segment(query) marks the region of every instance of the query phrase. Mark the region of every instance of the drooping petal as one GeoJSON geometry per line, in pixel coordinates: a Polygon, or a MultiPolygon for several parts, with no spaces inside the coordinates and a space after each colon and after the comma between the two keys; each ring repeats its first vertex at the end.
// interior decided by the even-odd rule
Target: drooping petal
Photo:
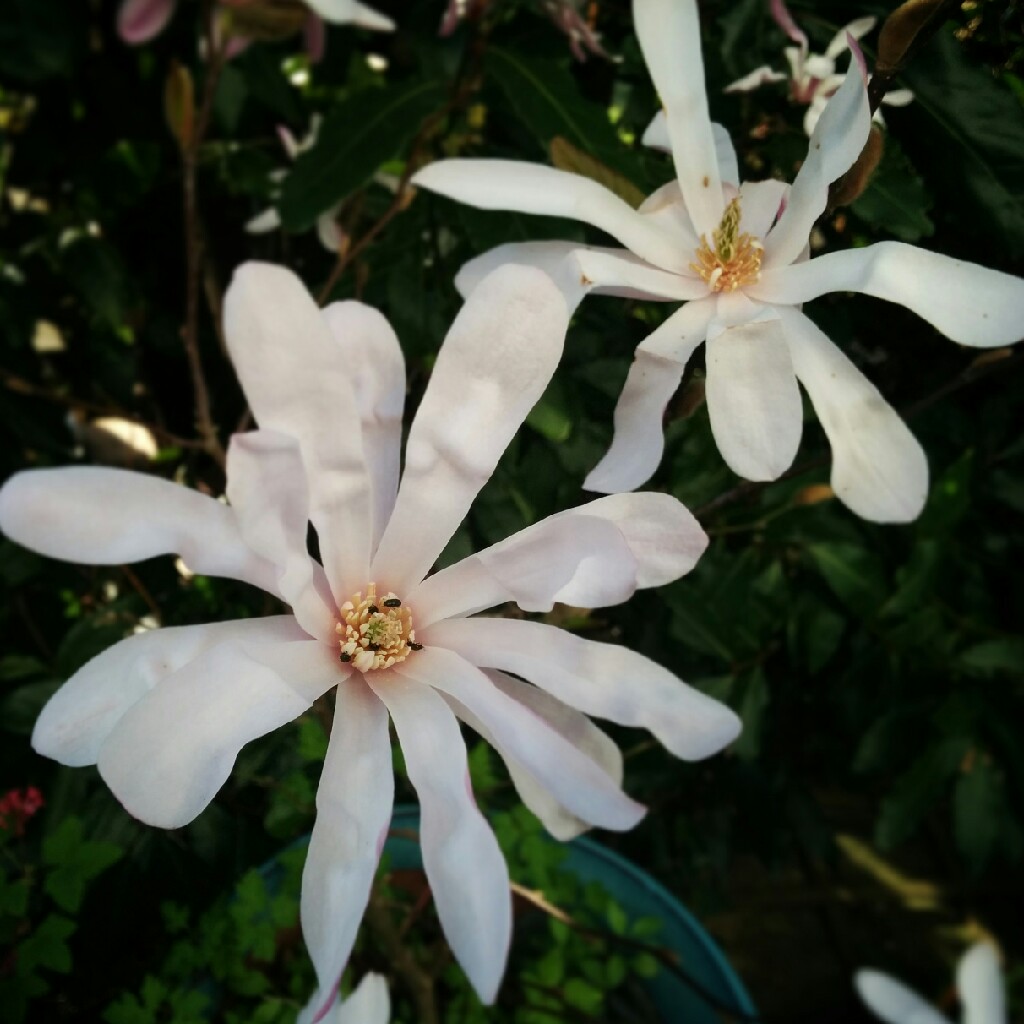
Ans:
{"type": "Polygon", "coordinates": [[[881,972],[870,970],[859,970],[855,976],[855,986],[862,999],[875,1016],[888,1024],[950,1024],[949,1020],[940,1014],[917,994],[897,980],[881,972]]]}
{"type": "Polygon", "coordinates": [[[370,673],[366,679],[390,711],[402,749],[409,777],[418,794],[421,810],[420,838],[425,871],[447,942],[483,1003],[493,1002],[505,968],[511,933],[511,898],[507,866],[490,827],[478,809],[471,791],[465,747],[455,716],[439,694],[403,674],[404,663],[385,673],[370,673]]]}
{"type": "Polygon", "coordinates": [[[961,959],[957,968],[957,987],[964,1009],[964,1024],[1006,1024],[1008,1018],[1006,1000],[998,953],[993,943],[983,941],[973,945],[961,959]]]}
{"type": "MultiPolygon", "coordinates": [[[[443,618],[471,614],[513,599],[506,576],[514,570],[530,577],[555,562],[572,568],[565,551],[575,549],[590,556],[596,574],[606,578],[598,584],[605,590],[614,572],[628,573],[629,594],[633,589],[660,586],[690,572],[707,546],[707,536],[685,506],[669,495],[656,493],[609,495],[540,521],[508,539],[430,576],[409,596],[417,608],[416,622],[422,627],[443,618]],[[616,526],[632,562],[620,565],[619,542],[595,554],[583,546],[589,542],[577,529],[596,519],[616,526]]],[[[557,580],[560,589],[550,586],[551,599],[581,607],[591,607],[598,582],[574,569],[567,583],[557,580]]]]}
{"type": "Polygon", "coordinates": [[[325,250],[337,256],[345,239],[336,219],[336,210],[330,210],[316,219],[316,230],[319,241],[325,250]]]}
{"type": "Polygon", "coordinates": [[[675,755],[686,760],[699,760],[717,752],[739,735],[740,721],[729,708],[692,688],[654,662],[622,646],[585,640],[552,626],[524,620],[475,618],[444,620],[416,633],[426,646],[443,646],[458,653],[475,665],[515,673],[583,713],[648,730],[675,755]]]}
{"type": "Polygon", "coordinates": [[[480,487],[487,481],[505,448],[548,383],[560,357],[568,324],[568,313],[562,294],[548,277],[534,268],[511,265],[499,268],[475,289],[456,317],[441,348],[408,437],[405,468],[394,509],[373,562],[373,579],[400,594],[422,579],[467,512],[480,487]]]}
{"type": "Polygon", "coordinates": [[[229,776],[240,747],[301,715],[317,697],[345,676],[348,669],[336,661],[331,648],[317,640],[243,643],[233,639],[216,645],[169,676],[129,708],[112,729],[98,754],[99,774],[130,813],[147,824],[171,829],[187,824],[205,808],[229,776]]]}
{"type": "Polygon", "coordinates": [[[881,242],[867,247],[832,252],[802,263],[765,272],[757,284],[748,289],[749,293],[772,303],[798,304],[834,291],[855,291],[900,304],[922,317],[953,341],[975,347],[990,347],[1012,343],[1024,337],[1024,279],[899,242],[881,242]]]}
{"type": "Polygon", "coordinates": [[[291,436],[298,440],[309,484],[311,518],[317,529],[324,568],[336,598],[342,600],[366,582],[369,565],[372,515],[372,499],[361,439],[361,427],[352,387],[352,372],[320,313],[301,281],[286,268],[249,262],[237,270],[224,298],[224,328],[227,346],[258,425],[291,436]]]}
{"type": "MultiPolygon", "coordinates": [[[[714,144],[716,160],[723,183],[738,187],[740,180],[737,155],[728,131],[724,126],[716,122],[712,122],[711,127],[714,144]]],[[[667,117],[664,108],[653,117],[642,138],[643,145],[671,152],[671,142],[668,131],[667,117]]],[[[673,182],[674,186],[678,187],[679,182],[673,182]]],[[[686,201],[681,199],[684,206],[686,201]]]]}
{"type": "Polygon", "coordinates": [[[339,346],[348,365],[362,430],[362,443],[373,496],[373,527],[372,542],[374,552],[393,509],[400,475],[402,420],[406,388],[405,362],[397,336],[385,318],[376,309],[354,301],[346,301],[329,305],[323,313],[333,337],[339,346]]]}
{"type": "Polygon", "coordinates": [[[876,389],[830,339],[803,314],[795,310],[779,309],[795,372],[807,391],[832,448],[831,484],[838,498],[862,518],[879,522],[908,522],[918,517],[928,492],[928,466],[924,450],[903,421],[876,389]]]}
{"type": "Polygon", "coordinates": [[[389,1024],[391,1011],[389,994],[386,980],[382,975],[370,972],[366,974],[351,995],[345,1000],[330,1024],[389,1024]]]}
{"type": "Polygon", "coordinates": [[[768,65],[764,65],[755,69],[746,75],[734,81],[725,87],[724,92],[731,93],[754,91],[765,84],[788,80],[788,76],[784,73],[776,71],[768,65]]]}
{"type": "Polygon", "coordinates": [[[669,401],[679,385],[688,360],[705,337],[708,324],[715,310],[714,299],[706,299],[689,303],[674,313],[638,347],[614,414],[614,436],[609,450],[584,481],[584,489],[606,493],[631,490],[643,484],[656,470],[664,450],[663,416],[669,401]]]}
{"type": "Polygon", "coordinates": [[[787,8],[784,0],[770,0],[770,12],[772,17],[790,39],[806,50],[809,45],[808,38],[795,22],[787,8]]]}
{"type": "Polygon", "coordinates": [[[310,557],[307,547],[307,529],[309,517],[308,488],[297,441],[293,438],[272,431],[260,430],[232,436],[227,455],[227,495],[236,513],[243,538],[250,548],[277,568],[277,590],[291,606],[298,622],[311,636],[328,641],[334,637],[335,605],[322,567],[310,557]]]}
{"type": "Polygon", "coordinates": [[[908,89],[897,89],[886,92],[881,101],[884,105],[888,106],[901,107],[909,105],[914,99],[914,93],[908,89]]]}
{"type": "Polygon", "coordinates": [[[35,723],[31,743],[39,754],[73,767],[95,764],[102,744],[116,724],[131,707],[164,679],[219,644],[234,641],[245,643],[257,640],[285,642],[307,639],[292,615],[271,617],[152,630],[125,638],[94,657],[75,673],[47,702],[35,723]]]}
{"type": "MultiPolygon", "coordinates": [[[[300,913],[303,935],[318,977],[318,989],[299,1017],[299,1024],[320,1020],[334,1001],[339,979],[349,957],[364,912],[391,817],[394,787],[388,715],[382,704],[358,674],[339,683],[332,731],[317,792],[317,815],[303,872],[300,913]]],[[[342,1012],[351,1012],[352,997],[342,1012]]]]}
{"type": "Polygon", "coordinates": [[[828,45],[824,54],[826,58],[834,60],[849,48],[848,36],[858,40],[871,31],[878,20],[873,16],[865,16],[854,20],[844,26],[837,32],[828,45]]]}
{"type": "Polygon", "coordinates": [[[308,6],[326,21],[338,24],[353,24],[359,27],[379,31],[392,31],[396,28],[393,20],[356,0],[305,0],[308,6]]]}
{"type": "Polygon", "coordinates": [[[275,207],[270,207],[255,216],[245,223],[244,229],[246,232],[256,234],[269,232],[278,229],[281,225],[280,215],[275,207]]]}
{"type": "Polygon", "coordinates": [[[276,595],[276,569],[246,546],[233,511],[211,497],[163,479],[129,471],[97,467],[66,467],[23,471],[12,476],[0,491],[0,530],[17,543],[46,556],[84,564],[113,565],[133,562],[165,554],[178,554],[194,573],[244,580],[276,595]]]}
{"type": "Polygon", "coordinates": [[[431,687],[452,698],[486,729],[495,744],[543,784],[557,802],[578,818],[600,827],[621,831],[633,828],[644,815],[644,808],[629,798],[604,770],[529,708],[493,685],[483,672],[452,651],[439,647],[429,646],[402,664],[399,671],[402,676],[431,687]]]}
{"type": "Polygon", "coordinates": [[[797,259],[807,242],[812,226],[826,208],[830,184],[849,169],[862,151],[870,132],[871,116],[864,79],[858,67],[851,61],[852,65],[841,87],[829,101],[818,122],[809,141],[808,154],[793,183],[786,207],[775,227],[765,239],[764,269],[786,266],[797,259]]]}
{"type": "Polygon", "coordinates": [[[593,180],[573,173],[526,162],[491,159],[459,159],[438,161],[425,167],[412,177],[412,184],[486,210],[516,210],[526,213],[564,217],[590,224],[606,232],[643,259],[663,269],[678,272],[684,270],[687,262],[671,235],[641,215],[611,191],[593,180]]]}
{"type": "Polygon", "coordinates": [[[455,280],[459,293],[467,297],[480,281],[495,268],[506,263],[516,263],[537,267],[550,276],[560,288],[571,311],[586,295],[590,293],[657,301],[683,301],[704,296],[707,290],[705,283],[691,273],[675,274],[653,267],[626,250],[583,246],[575,243],[554,241],[533,243],[505,243],[463,264],[455,280]]]}
{"type": "Polygon", "coordinates": [[[676,172],[688,210],[697,232],[709,236],[717,228],[723,212],[722,174],[717,160],[705,89],[699,20],[696,3],[681,3],[676,0],[634,0],[633,7],[635,30],[652,79],[664,105],[676,172]]]}
{"type": "Polygon", "coordinates": [[[117,31],[123,41],[133,45],[144,43],[155,37],[165,28],[176,8],[176,0],[122,0],[117,17],[117,31]]]}
{"type": "Polygon", "coordinates": [[[733,471],[746,479],[763,481],[776,479],[791,465],[798,449],[802,430],[803,406],[781,322],[777,319],[766,319],[730,327],[712,323],[707,338],[705,394],[713,436],[723,457],[733,471]]]}
{"type": "Polygon", "coordinates": [[[763,240],[780,214],[789,189],[789,184],[773,179],[767,179],[759,182],[744,182],[740,188],[740,196],[742,216],[740,230],[763,240]]]}

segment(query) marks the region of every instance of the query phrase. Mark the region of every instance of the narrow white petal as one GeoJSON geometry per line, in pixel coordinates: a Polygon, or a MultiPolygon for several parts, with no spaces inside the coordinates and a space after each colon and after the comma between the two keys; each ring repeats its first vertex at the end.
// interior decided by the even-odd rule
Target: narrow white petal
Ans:
{"type": "Polygon", "coordinates": [[[534,268],[511,265],[499,268],[474,291],[457,316],[440,351],[408,437],[405,468],[393,514],[385,530],[373,564],[373,579],[400,594],[422,579],[467,512],[478,491],[489,478],[508,443],[546,387],[561,355],[569,317],[562,295],[548,277],[534,268]]]}
{"type": "Polygon", "coordinates": [[[269,232],[277,229],[281,226],[280,216],[276,208],[270,207],[247,221],[244,228],[246,232],[256,234],[269,232]]]}
{"type": "Polygon", "coordinates": [[[824,54],[826,58],[834,60],[849,48],[848,35],[858,40],[871,31],[878,20],[873,16],[865,16],[852,21],[839,30],[830,42],[824,54]]]}
{"type": "Polygon", "coordinates": [[[991,942],[979,942],[972,946],[960,960],[957,970],[957,987],[964,1009],[964,1024],[1007,1024],[1008,1016],[1004,987],[998,952],[991,942]]]}
{"type": "Polygon", "coordinates": [[[908,89],[898,89],[887,92],[882,99],[882,103],[887,106],[902,107],[911,103],[914,99],[914,93],[908,89]]]}
{"type": "Polygon", "coordinates": [[[634,827],[644,815],[644,808],[629,798],[604,770],[532,710],[494,685],[483,672],[452,651],[431,645],[402,664],[397,671],[404,677],[431,687],[452,698],[484,727],[496,745],[543,785],[557,802],[578,818],[600,827],[622,831],[634,827]]]}
{"type": "Polygon", "coordinates": [[[841,87],[829,101],[818,122],[809,141],[808,154],[793,183],[786,208],[765,241],[765,269],[791,264],[799,255],[807,243],[812,226],[826,208],[830,184],[848,170],[860,154],[868,138],[871,120],[866,88],[863,77],[855,61],[851,60],[851,66],[841,87]]]}
{"type": "Polygon", "coordinates": [[[395,23],[389,18],[356,0],[306,0],[308,6],[326,21],[339,24],[350,23],[362,28],[380,31],[394,31],[395,23]]]}
{"type": "Polygon", "coordinates": [[[643,259],[666,270],[682,271],[687,262],[670,234],[644,217],[604,186],[586,177],[542,165],[508,160],[460,158],[440,161],[423,168],[412,179],[413,184],[479,208],[491,210],[516,210],[526,213],[564,217],[590,224],[606,232],[643,259]]]}
{"type": "Polygon", "coordinates": [[[86,564],[125,564],[165,554],[179,554],[194,573],[240,579],[276,594],[276,569],[245,546],[233,511],[209,496],[159,478],[122,470],[94,467],[28,470],[12,476],[0,491],[0,529],[13,540],[45,556],[86,564]]]}
{"type": "Polygon", "coordinates": [[[664,106],[676,173],[691,217],[698,233],[709,235],[718,226],[724,206],[721,174],[716,154],[705,89],[700,30],[696,3],[673,0],[634,0],[633,7],[635,29],[651,76],[664,106]]]}
{"type": "Polygon", "coordinates": [[[322,640],[333,639],[335,616],[334,603],[322,567],[312,559],[307,550],[307,529],[309,516],[308,487],[297,443],[293,438],[270,431],[255,431],[232,436],[227,457],[227,495],[236,513],[243,538],[250,548],[278,568],[277,590],[292,607],[297,620],[310,635],[322,640]]]}
{"type": "Polygon", "coordinates": [[[975,347],[993,347],[1015,342],[1024,337],[1024,279],[899,242],[881,242],[867,247],[833,252],[802,263],[766,272],[749,293],[772,303],[798,304],[834,291],[855,291],[900,304],[922,317],[953,341],[975,347]]]}
{"type": "Polygon", "coordinates": [[[364,459],[359,418],[353,391],[351,370],[303,283],[286,268],[249,262],[237,270],[225,296],[224,326],[227,345],[258,426],[295,437],[299,443],[311,491],[311,518],[317,529],[324,567],[335,596],[342,599],[368,580],[372,515],[370,487],[364,459]]]}
{"type": "Polygon", "coordinates": [[[780,214],[790,187],[787,183],[772,179],[767,179],[759,182],[744,182],[740,188],[741,212],[742,210],[741,230],[763,240],[780,214]]]}
{"type": "Polygon", "coordinates": [[[757,68],[741,78],[734,81],[725,87],[724,92],[731,93],[753,91],[768,83],[773,83],[787,80],[788,76],[784,73],[776,71],[769,66],[765,65],[757,68]]]}
{"type": "Polygon", "coordinates": [[[363,449],[373,496],[373,527],[372,542],[374,552],[393,509],[400,475],[402,419],[406,392],[406,375],[404,357],[397,336],[385,318],[375,309],[354,300],[331,304],[323,311],[323,315],[348,367],[362,430],[363,449]]]}
{"type": "Polygon", "coordinates": [[[714,299],[690,302],[674,313],[638,347],[614,414],[614,434],[611,448],[584,481],[584,489],[606,493],[631,490],[645,483],[658,467],[664,449],[663,415],[670,399],[677,389],[689,358],[705,337],[708,324],[715,309],[714,299]]]}
{"type": "Polygon", "coordinates": [[[316,232],[321,245],[330,253],[336,256],[340,251],[344,236],[337,222],[337,211],[333,209],[319,216],[316,221],[316,232]]]}
{"type": "Polygon", "coordinates": [[[490,827],[478,809],[471,791],[465,747],[454,713],[431,687],[419,684],[394,669],[386,673],[370,673],[367,680],[391,713],[403,752],[409,777],[418,794],[421,810],[420,838],[425,870],[445,937],[478,996],[487,1005],[494,1001],[505,967],[511,934],[511,897],[507,866],[490,827]]]}
{"type": "MultiPolygon", "coordinates": [[[[357,674],[339,683],[332,732],[317,792],[317,815],[303,872],[300,909],[303,934],[318,977],[318,989],[299,1018],[299,1024],[319,1020],[334,1000],[338,981],[349,957],[364,912],[391,816],[394,786],[387,710],[357,674]]],[[[351,1014],[366,996],[357,997],[357,991],[345,1005],[343,1013],[351,1014]]],[[[370,1018],[359,1018],[360,1024],[370,1024],[370,1018]]]]}
{"type": "Polygon", "coordinates": [[[165,678],[219,644],[229,641],[292,641],[307,638],[292,616],[274,617],[159,629],[127,637],[93,658],[68,679],[46,704],[35,723],[31,743],[36,752],[66,765],[77,767],[96,763],[101,746],[116,724],[130,708],[165,678]]]}
{"type": "Polygon", "coordinates": [[[584,640],[552,626],[523,620],[476,618],[441,621],[416,634],[426,646],[443,646],[458,653],[477,666],[511,672],[544,689],[559,700],[585,713],[626,725],[646,728],[675,755],[690,761],[711,756],[737,737],[741,722],[730,709],[689,686],[668,671],[643,656],[621,646],[584,640]]]}
{"type": "Polygon", "coordinates": [[[862,518],[879,522],[907,522],[915,519],[923,507],[928,492],[928,466],[924,450],[896,412],[837,346],[799,311],[780,309],[794,370],[807,391],[832,448],[831,484],[838,498],[862,518]]]}
{"type": "Polygon", "coordinates": [[[881,972],[870,970],[859,970],[855,976],[855,986],[862,999],[875,1016],[888,1024],[950,1024],[949,1020],[940,1014],[917,994],[897,980],[881,972]]]}
{"type": "Polygon", "coordinates": [[[228,641],[218,644],[166,678],[127,710],[111,731],[100,750],[98,760],[99,773],[129,813],[150,825],[172,829],[187,824],[206,807],[229,776],[240,747],[301,715],[316,698],[345,675],[347,669],[336,661],[330,648],[316,640],[271,643],[228,641]]]}
{"type": "MultiPolygon", "coordinates": [[[[530,578],[542,571],[550,572],[549,599],[581,607],[596,607],[594,597],[608,590],[608,582],[617,573],[628,574],[629,590],[662,585],[690,572],[707,546],[707,536],[687,509],[673,497],[658,493],[608,495],[536,523],[515,535],[430,576],[410,594],[410,603],[417,605],[417,623],[421,628],[443,618],[471,614],[515,598],[506,576],[514,570],[530,578]],[[621,537],[601,551],[587,551],[586,527],[596,519],[614,525],[621,537]],[[595,576],[581,573],[568,559],[590,557],[595,576]],[[631,559],[624,563],[619,552],[623,542],[631,559]]],[[[605,535],[595,532],[595,540],[605,535]]]]}
{"type": "Polygon", "coordinates": [[[766,319],[726,328],[713,322],[709,330],[706,348],[707,377],[705,391],[712,432],[722,456],[733,471],[746,479],[762,481],[777,479],[791,464],[799,447],[803,415],[802,402],[782,326],[779,319],[766,319]]]}
{"type": "Polygon", "coordinates": [[[386,979],[381,975],[372,972],[365,975],[357,987],[339,1009],[331,1024],[389,1024],[391,1011],[389,994],[386,979]]]}

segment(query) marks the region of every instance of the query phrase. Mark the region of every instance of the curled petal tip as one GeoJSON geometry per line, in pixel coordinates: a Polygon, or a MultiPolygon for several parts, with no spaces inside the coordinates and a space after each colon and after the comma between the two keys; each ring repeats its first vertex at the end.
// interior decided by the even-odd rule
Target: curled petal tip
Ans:
{"type": "Polygon", "coordinates": [[[861,74],[862,79],[866,87],[868,81],[868,70],[865,56],[855,36],[848,31],[846,35],[847,44],[856,62],[861,74]]]}

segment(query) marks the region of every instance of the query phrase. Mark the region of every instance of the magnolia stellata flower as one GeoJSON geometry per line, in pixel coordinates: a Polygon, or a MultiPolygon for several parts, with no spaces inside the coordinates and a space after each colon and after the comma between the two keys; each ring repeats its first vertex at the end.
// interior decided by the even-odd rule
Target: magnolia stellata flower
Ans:
{"type": "Polygon", "coordinates": [[[371,972],[366,974],[349,997],[340,1003],[335,1014],[327,1019],[332,1024],[388,1024],[390,1017],[390,1001],[386,981],[381,975],[371,972]]]}
{"type": "MultiPolygon", "coordinates": [[[[1007,1024],[1008,1019],[1003,983],[996,949],[990,942],[980,942],[969,948],[957,966],[956,985],[963,1009],[962,1024],[1007,1024]]],[[[915,992],[888,975],[874,970],[859,970],[855,977],[856,987],[862,999],[876,1017],[888,1024],[951,1024],[948,1018],[938,1012],[915,992]]]]}
{"type": "MultiPolygon", "coordinates": [[[[307,45],[313,58],[318,59],[322,45],[323,23],[353,24],[363,28],[391,32],[395,27],[392,20],[356,0],[303,0],[310,11],[306,26],[307,45]]],[[[123,41],[135,45],[145,43],[163,31],[174,13],[178,0],[122,0],[117,17],[117,30],[123,41]]],[[[217,0],[219,7],[226,10],[253,5],[260,0],[217,0]]]]}
{"type": "Polygon", "coordinates": [[[403,474],[399,473],[404,366],[398,341],[381,314],[355,301],[318,309],[298,279],[282,268],[250,263],[238,271],[225,297],[225,339],[259,429],[233,438],[227,456],[227,505],[159,478],[91,466],[18,473],[0,492],[0,527],[12,539],[43,554],[91,564],[119,564],[175,551],[193,572],[245,580],[285,600],[292,615],[154,630],[121,641],[82,668],[52,697],[35,724],[34,749],[67,765],[93,764],[127,810],[149,824],[173,829],[195,818],[226,780],[241,746],[304,713],[315,699],[336,688],[336,710],[303,880],[300,919],[321,986],[301,1019],[316,1020],[329,1005],[362,915],[392,811],[393,786],[388,719],[391,715],[420,804],[423,863],[449,944],[482,999],[493,1000],[504,966],[511,926],[508,871],[494,837],[473,800],[457,717],[467,722],[501,754],[524,801],[558,837],[572,836],[588,824],[620,830],[635,826],[644,810],[621,791],[622,755],[586,714],[647,728],[676,756],[706,758],[736,737],[740,723],[731,711],[625,647],[581,639],[538,621],[467,616],[512,600],[527,612],[549,611],[555,601],[590,607],[619,603],[639,588],[661,585],[690,571],[707,543],[702,529],[679,502],[664,494],[613,495],[558,514],[432,575],[426,575],[556,369],[569,315],[561,292],[535,268],[501,267],[466,302],[447,335],[409,432],[403,474]],[[307,522],[316,527],[322,564],[307,555],[307,522]]]}
{"type": "MultiPolygon", "coordinates": [[[[804,119],[804,130],[811,135],[828,100],[838,89],[844,77],[837,73],[836,59],[849,48],[849,39],[858,40],[872,30],[877,19],[871,16],[855,19],[839,30],[830,42],[823,54],[810,54],[808,37],[794,21],[783,0],[769,0],[772,17],[796,46],[784,48],[784,54],[791,69],[788,76],[767,66],[760,67],[726,87],[726,93],[752,91],[767,83],[789,80],[791,97],[794,102],[808,107],[804,119]]],[[[909,89],[887,91],[882,101],[885,105],[904,106],[913,101],[913,94],[909,89]]],[[[883,124],[881,113],[876,111],[874,119],[883,124]]]]}
{"type": "Polygon", "coordinates": [[[793,462],[803,428],[798,378],[807,390],[832,447],[832,485],[839,498],[861,517],[879,521],[908,521],[920,513],[927,491],[927,462],[920,445],[875,387],[800,309],[802,303],[833,291],[855,291],[902,304],[961,344],[985,348],[1017,341],[1024,330],[1024,280],[894,241],[807,258],[810,229],[827,206],[829,186],[853,164],[869,136],[870,114],[863,76],[853,68],[827,106],[811,138],[808,154],[791,187],[774,180],[739,184],[736,156],[726,134],[709,120],[695,0],[633,0],[636,29],[645,59],[665,107],[645,135],[645,142],[671,147],[677,176],[635,210],[599,183],[569,172],[523,162],[470,159],[446,160],[427,166],[412,179],[417,185],[479,207],[570,217],[601,228],[627,248],[598,248],[563,242],[505,244],[475,259],[461,269],[455,284],[467,295],[485,272],[505,261],[542,266],[558,281],[572,306],[590,291],[686,303],[640,344],[617,407],[612,447],[584,483],[588,489],[608,493],[636,488],[654,473],[663,452],[662,415],[694,350],[706,340],[706,396],[712,430],[722,456],[736,473],[751,480],[774,480],[793,462]]]}
{"type": "MultiPolygon", "coordinates": [[[[342,241],[342,235],[337,222],[339,203],[320,214],[316,221],[317,235],[323,247],[333,254],[338,254],[342,241]]],[[[311,120],[309,132],[302,140],[296,140],[286,126],[279,126],[278,131],[282,145],[288,157],[293,160],[315,144],[322,119],[317,114],[311,120]]],[[[281,219],[276,207],[270,207],[256,215],[246,223],[245,230],[250,233],[264,233],[276,230],[281,227],[281,219]]],[[[271,172],[270,179],[273,185],[278,187],[288,173],[284,168],[271,172]]]]}

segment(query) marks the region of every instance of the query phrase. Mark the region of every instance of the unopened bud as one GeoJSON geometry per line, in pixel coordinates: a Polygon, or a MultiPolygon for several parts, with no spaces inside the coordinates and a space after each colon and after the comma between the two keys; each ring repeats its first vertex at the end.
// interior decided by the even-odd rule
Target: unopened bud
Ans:
{"type": "Polygon", "coordinates": [[[285,39],[303,30],[309,16],[309,8],[297,0],[251,0],[245,3],[237,3],[222,8],[229,19],[229,33],[256,41],[273,42],[285,39]]]}
{"type": "Polygon", "coordinates": [[[189,149],[193,140],[195,117],[194,86],[191,74],[187,67],[175,62],[171,67],[164,85],[164,109],[167,122],[172,134],[183,152],[189,149]]]}
{"type": "Polygon", "coordinates": [[[858,198],[867,187],[882,157],[884,149],[884,141],[883,132],[876,124],[872,124],[868,139],[861,153],[852,166],[833,186],[830,205],[831,209],[848,205],[858,198]]]}
{"type": "Polygon", "coordinates": [[[878,43],[878,55],[876,65],[876,73],[887,73],[901,66],[908,50],[919,32],[932,16],[942,5],[942,0],[908,0],[890,14],[881,27],[878,43]]]}

